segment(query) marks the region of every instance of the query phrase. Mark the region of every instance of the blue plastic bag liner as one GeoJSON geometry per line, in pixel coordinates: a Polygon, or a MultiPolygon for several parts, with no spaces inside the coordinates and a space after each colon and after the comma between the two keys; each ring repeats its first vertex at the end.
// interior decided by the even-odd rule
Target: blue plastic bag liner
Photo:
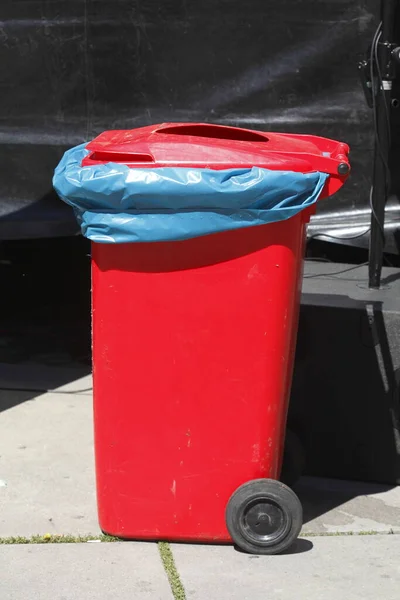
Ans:
{"type": "Polygon", "coordinates": [[[66,152],[55,171],[53,185],[61,199],[73,207],[83,235],[93,241],[103,243],[151,242],[182,240],[224,231],[266,224],[288,219],[316,202],[328,177],[325,173],[315,172],[303,174],[298,172],[269,170],[257,167],[220,170],[181,167],[131,168],[123,164],[111,163],[82,167],[81,162],[88,152],[83,144],[66,152]]]}

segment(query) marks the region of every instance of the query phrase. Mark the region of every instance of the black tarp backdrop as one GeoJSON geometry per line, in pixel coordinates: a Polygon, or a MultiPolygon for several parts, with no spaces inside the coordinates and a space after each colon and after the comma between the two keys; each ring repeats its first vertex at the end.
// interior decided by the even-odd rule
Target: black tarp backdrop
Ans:
{"type": "MultiPolygon", "coordinates": [[[[322,203],[311,233],[330,230],[339,222],[368,228],[368,209],[373,147],[372,116],[365,104],[357,73],[357,62],[364,55],[378,21],[379,3],[372,0],[249,0],[245,3],[233,0],[78,0],[2,0],[0,11],[0,145],[0,239],[68,235],[77,231],[71,212],[56,199],[51,186],[52,172],[65,150],[109,128],[131,128],[164,121],[209,121],[265,130],[312,133],[343,140],[351,144],[352,177],[339,195],[322,203]]],[[[398,202],[394,197],[392,215],[396,215],[398,202]]],[[[388,249],[393,249],[392,237],[388,235],[388,249]]],[[[353,243],[366,244],[366,239],[357,238],[353,243]]]]}

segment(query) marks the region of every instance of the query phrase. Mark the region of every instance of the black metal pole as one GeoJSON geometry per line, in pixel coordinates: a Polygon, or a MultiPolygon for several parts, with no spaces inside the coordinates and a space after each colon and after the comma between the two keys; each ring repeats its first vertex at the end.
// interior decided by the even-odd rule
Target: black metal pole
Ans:
{"type": "MultiPolygon", "coordinates": [[[[393,50],[395,14],[398,0],[382,0],[381,7],[381,30],[376,46],[377,63],[373,68],[374,74],[373,93],[375,97],[374,109],[375,113],[375,129],[376,137],[375,144],[373,178],[373,185],[371,193],[371,230],[369,250],[369,288],[380,288],[384,246],[384,233],[385,207],[388,195],[389,177],[388,169],[390,145],[390,122],[391,94],[393,75],[393,50]]],[[[371,54],[374,55],[374,48],[371,54]]]]}

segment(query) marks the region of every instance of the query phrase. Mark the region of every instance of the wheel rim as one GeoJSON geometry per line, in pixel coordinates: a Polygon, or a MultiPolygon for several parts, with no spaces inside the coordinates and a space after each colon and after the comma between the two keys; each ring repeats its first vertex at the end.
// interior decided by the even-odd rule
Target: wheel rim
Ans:
{"type": "Polygon", "coordinates": [[[291,517],[282,507],[279,503],[269,498],[259,498],[248,503],[243,507],[240,522],[243,536],[250,542],[260,546],[275,545],[285,538],[291,527],[291,517]]]}

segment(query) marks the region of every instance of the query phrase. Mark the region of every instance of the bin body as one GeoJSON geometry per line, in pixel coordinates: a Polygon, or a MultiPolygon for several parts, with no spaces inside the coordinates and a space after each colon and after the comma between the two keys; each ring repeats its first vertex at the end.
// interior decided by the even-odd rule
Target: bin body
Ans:
{"type": "Polygon", "coordinates": [[[262,170],[323,175],[322,187],[312,201],[335,193],[346,179],[348,146],[331,140],[306,136],[255,132],[208,124],[162,124],[129,131],[105,132],[87,145],[80,165],[69,155],[60,163],[55,179],[61,197],[79,211],[83,233],[92,239],[93,376],[96,471],[99,518],[102,531],[123,538],[187,541],[230,541],[224,515],[230,496],[244,483],[263,478],[278,479],[281,467],[298,317],[306,225],[314,208],[305,182],[292,181],[290,193],[279,183],[271,199],[266,188],[256,188],[266,175],[262,170]],[[248,227],[258,209],[269,210],[277,202],[281,215],[248,227]],[[156,240],[149,224],[152,212],[162,211],[156,240]],[[224,215],[236,225],[213,229],[207,229],[209,221],[220,223],[224,215]],[[127,244],[125,224],[140,221],[143,229],[129,232],[127,244]],[[247,188],[252,190],[246,203],[240,200],[247,188]],[[230,197],[224,202],[222,193],[228,184],[230,197]],[[303,203],[294,212],[288,213],[296,202],[303,203]],[[170,238],[170,222],[178,227],[170,238]],[[194,220],[197,234],[189,235],[194,220]],[[139,189],[137,181],[148,182],[139,189]],[[221,169],[221,178],[213,174],[221,169]]]}
{"type": "Polygon", "coordinates": [[[230,541],[225,522],[225,508],[232,492],[246,481],[259,478],[279,478],[297,325],[306,224],[310,211],[304,211],[286,221],[177,242],[109,245],[92,243],[93,350],[95,439],[98,505],[101,530],[124,538],[193,541],[230,541]]]}

